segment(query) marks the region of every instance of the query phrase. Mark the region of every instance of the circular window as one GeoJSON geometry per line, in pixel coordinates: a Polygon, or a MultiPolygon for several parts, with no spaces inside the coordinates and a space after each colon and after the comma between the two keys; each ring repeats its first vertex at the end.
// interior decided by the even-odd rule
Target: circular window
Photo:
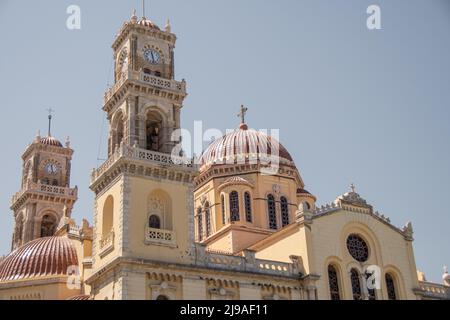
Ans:
{"type": "Polygon", "coordinates": [[[350,254],[354,259],[360,262],[365,262],[368,260],[369,256],[369,249],[367,244],[359,235],[353,234],[348,237],[347,242],[347,247],[350,254]]]}

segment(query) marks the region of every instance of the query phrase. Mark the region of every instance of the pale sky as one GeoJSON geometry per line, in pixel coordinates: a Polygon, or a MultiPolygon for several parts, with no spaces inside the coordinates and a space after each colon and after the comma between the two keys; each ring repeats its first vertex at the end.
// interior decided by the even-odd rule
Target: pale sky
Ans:
{"type": "MultiPolygon", "coordinates": [[[[147,16],[163,28],[168,17],[172,23],[172,30],[178,37],[176,52],[176,79],[186,78],[189,94],[182,112],[182,126],[191,130],[195,120],[202,120],[204,127],[224,130],[238,126],[237,112],[242,103],[249,108],[248,123],[253,128],[280,129],[280,141],[292,154],[309,191],[317,196],[319,205],[328,203],[347,190],[353,181],[359,193],[377,210],[391,218],[393,224],[400,227],[411,220],[415,231],[414,247],[417,265],[431,280],[441,282],[442,267],[450,262],[450,210],[447,206],[450,193],[450,58],[450,2],[446,0],[347,1],[299,0],[268,1],[152,0],[147,2],[147,16]],[[382,14],[382,30],[369,31],[366,26],[366,8],[372,4],[379,4],[382,14]]],[[[101,163],[97,158],[105,158],[107,129],[101,109],[104,90],[112,80],[112,42],[116,33],[136,6],[140,17],[140,1],[107,0],[44,0],[38,1],[0,0],[0,89],[3,114],[0,133],[3,138],[0,195],[0,255],[9,253],[13,228],[12,213],[9,208],[11,196],[20,188],[21,155],[38,130],[46,132],[46,108],[55,108],[53,134],[62,141],[70,135],[75,154],[72,164],[72,183],[80,189],[73,216],[79,223],[84,216],[92,222],[93,194],[88,188],[90,170],[101,163]],[[71,4],[79,5],[82,13],[81,30],[71,31],[66,28],[66,8],[71,4]]]]}

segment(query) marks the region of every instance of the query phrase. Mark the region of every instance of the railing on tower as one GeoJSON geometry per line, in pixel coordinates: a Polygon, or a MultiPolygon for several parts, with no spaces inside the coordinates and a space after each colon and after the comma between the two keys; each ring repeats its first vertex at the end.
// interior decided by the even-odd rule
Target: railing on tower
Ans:
{"type": "Polygon", "coordinates": [[[141,148],[128,146],[122,143],[121,145],[117,147],[114,153],[98,168],[93,170],[91,174],[91,182],[95,181],[99,177],[104,173],[120,159],[124,158],[154,163],[162,165],[177,165],[195,170],[197,169],[197,166],[192,159],[184,157],[176,156],[169,154],[146,150],[141,148]]]}
{"type": "Polygon", "coordinates": [[[157,87],[162,89],[166,89],[180,94],[186,94],[186,83],[184,80],[180,82],[172,79],[167,79],[160,77],[148,74],[143,71],[131,71],[131,70],[127,73],[123,73],[121,77],[118,80],[110,89],[105,92],[104,99],[105,104],[122,86],[127,80],[134,80],[139,82],[157,87]]]}
{"type": "Polygon", "coordinates": [[[41,192],[50,194],[63,196],[72,197],[76,198],[78,194],[78,187],[72,188],[64,187],[49,185],[41,183],[27,182],[22,190],[14,195],[11,202],[12,204],[16,202],[21,196],[27,192],[41,192]]]}

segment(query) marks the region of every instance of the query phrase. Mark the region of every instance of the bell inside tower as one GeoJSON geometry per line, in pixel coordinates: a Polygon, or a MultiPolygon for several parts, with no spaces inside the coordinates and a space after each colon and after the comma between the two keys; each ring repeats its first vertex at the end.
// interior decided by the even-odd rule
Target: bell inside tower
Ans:
{"type": "Polygon", "coordinates": [[[160,114],[156,112],[151,111],[147,113],[146,120],[146,149],[150,151],[160,152],[163,146],[162,135],[162,126],[163,120],[160,114]]]}

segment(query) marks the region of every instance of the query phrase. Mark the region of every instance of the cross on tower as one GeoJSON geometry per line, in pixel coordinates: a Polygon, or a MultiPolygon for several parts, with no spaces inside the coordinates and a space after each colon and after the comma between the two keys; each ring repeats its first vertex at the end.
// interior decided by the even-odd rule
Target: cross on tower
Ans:
{"type": "Polygon", "coordinates": [[[245,124],[245,116],[248,110],[249,109],[243,106],[245,105],[241,105],[241,108],[239,114],[236,116],[241,117],[241,123],[244,124],[245,124]]]}
{"type": "Polygon", "coordinates": [[[52,108],[48,108],[50,109],[47,109],[48,113],[48,122],[49,120],[48,127],[48,135],[50,138],[51,134],[51,125],[52,115],[54,111],[52,108]]]}

